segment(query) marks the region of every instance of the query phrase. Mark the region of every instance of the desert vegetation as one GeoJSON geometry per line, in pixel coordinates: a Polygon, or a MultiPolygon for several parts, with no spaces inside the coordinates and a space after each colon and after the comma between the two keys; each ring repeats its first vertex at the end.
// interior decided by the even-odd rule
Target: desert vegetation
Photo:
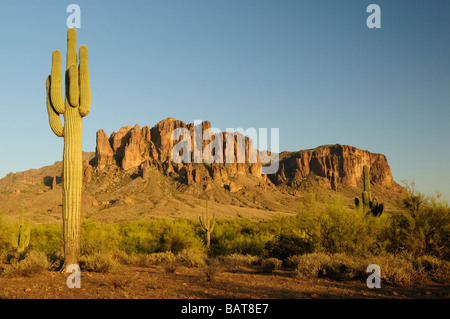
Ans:
{"type": "MultiPolygon", "coordinates": [[[[216,219],[214,229],[207,238],[207,231],[198,220],[181,218],[173,219],[164,218],[116,223],[101,223],[87,219],[83,220],[81,228],[80,265],[83,271],[107,273],[122,265],[145,267],[160,264],[167,273],[174,273],[182,267],[203,269],[206,281],[213,281],[219,271],[235,272],[248,267],[258,268],[261,273],[271,273],[284,269],[293,276],[306,279],[325,278],[338,281],[365,280],[367,276],[366,269],[369,264],[378,264],[381,268],[381,276],[384,283],[401,286],[410,286],[425,281],[448,284],[450,277],[449,247],[450,223],[450,210],[447,204],[436,197],[426,196],[415,191],[413,183],[407,186],[408,194],[404,202],[405,210],[388,212],[377,217],[345,205],[339,195],[324,199],[319,193],[309,193],[303,203],[308,209],[294,217],[280,216],[269,220],[235,219],[216,219]]],[[[14,243],[19,226],[3,217],[0,223],[0,277],[29,276],[47,270],[60,270],[64,261],[62,228],[61,224],[32,225],[30,244],[21,252],[14,243]]]]}

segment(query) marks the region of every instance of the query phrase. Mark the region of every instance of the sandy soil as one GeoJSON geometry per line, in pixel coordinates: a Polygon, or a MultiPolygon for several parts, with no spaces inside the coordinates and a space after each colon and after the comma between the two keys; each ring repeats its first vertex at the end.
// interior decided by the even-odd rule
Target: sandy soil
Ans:
{"type": "Polygon", "coordinates": [[[369,289],[364,282],[355,281],[347,282],[337,282],[329,279],[303,280],[294,276],[293,272],[287,269],[278,270],[271,274],[262,273],[258,268],[247,268],[236,271],[222,270],[218,272],[216,278],[210,282],[206,281],[205,272],[200,268],[180,268],[174,273],[167,273],[161,266],[145,267],[120,266],[108,274],[81,272],[81,288],[75,288],[69,289],[66,284],[68,274],[64,273],[47,271],[30,277],[0,278],[0,299],[144,299],[197,299],[226,298],[285,299],[297,298],[301,299],[310,298],[314,299],[329,298],[383,298],[416,299],[443,298],[448,299],[450,295],[450,286],[431,283],[426,283],[422,285],[407,288],[384,285],[379,289],[369,289]]]}

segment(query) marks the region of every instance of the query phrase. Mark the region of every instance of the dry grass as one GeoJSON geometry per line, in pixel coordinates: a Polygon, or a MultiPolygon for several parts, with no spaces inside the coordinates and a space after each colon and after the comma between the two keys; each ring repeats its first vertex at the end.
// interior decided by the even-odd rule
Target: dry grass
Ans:
{"type": "Polygon", "coordinates": [[[93,253],[95,254],[81,256],[79,263],[82,271],[86,271],[104,273],[108,273],[112,271],[117,265],[116,261],[113,258],[110,254],[100,253],[93,253]]]}
{"type": "Polygon", "coordinates": [[[29,251],[23,258],[10,260],[10,264],[6,265],[1,273],[2,276],[7,277],[31,277],[37,274],[49,269],[50,265],[46,255],[44,253],[37,251],[29,251]]]}
{"type": "Polygon", "coordinates": [[[252,266],[241,272],[231,272],[221,268],[212,273],[212,280],[208,281],[205,272],[205,268],[187,267],[181,267],[174,273],[166,273],[163,265],[147,267],[123,266],[116,267],[111,273],[81,272],[81,289],[69,289],[66,285],[67,274],[53,271],[45,271],[34,275],[31,280],[20,278],[6,278],[0,277],[0,298],[67,298],[122,299],[131,298],[180,299],[229,298],[281,299],[292,298],[430,298],[450,298],[450,292],[449,287],[441,284],[422,282],[417,286],[409,287],[399,287],[383,283],[381,289],[369,289],[364,282],[356,281],[347,281],[341,282],[327,278],[319,278],[308,280],[296,277],[292,269],[281,268],[270,275],[261,272],[260,266],[252,266]]]}
{"type": "Polygon", "coordinates": [[[264,273],[271,273],[275,270],[279,269],[281,267],[282,263],[282,261],[276,258],[269,258],[261,261],[261,268],[264,273]]]}
{"type": "Polygon", "coordinates": [[[220,256],[220,260],[224,266],[225,267],[230,270],[239,270],[244,267],[248,267],[259,263],[260,259],[258,256],[256,256],[245,254],[234,253],[229,255],[224,256],[220,256]]]}

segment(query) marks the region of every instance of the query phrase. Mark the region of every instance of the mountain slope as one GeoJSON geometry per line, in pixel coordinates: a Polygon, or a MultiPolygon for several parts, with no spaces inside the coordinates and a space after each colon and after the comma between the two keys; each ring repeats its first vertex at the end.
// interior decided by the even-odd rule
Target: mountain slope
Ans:
{"type": "MultiPolygon", "coordinates": [[[[362,165],[370,165],[372,192],[384,204],[387,211],[399,208],[404,191],[393,179],[385,155],[372,153],[345,145],[324,145],[311,150],[280,153],[278,173],[270,175],[261,174],[261,155],[258,151],[258,160],[255,164],[248,161],[253,144],[249,138],[245,138],[246,163],[176,164],[167,159],[174,144],[170,137],[174,128],[183,127],[194,133],[194,126],[169,118],[152,127],[125,126],[109,137],[101,129],[97,133],[97,144],[96,153],[84,153],[84,177],[82,210],[84,217],[102,221],[116,221],[165,217],[174,218],[178,217],[195,218],[205,209],[205,199],[210,199],[210,207],[220,218],[269,218],[279,214],[296,214],[307,208],[307,204],[311,199],[311,193],[320,193],[320,198],[329,198],[337,195],[342,197],[348,206],[352,208],[354,196],[361,197],[362,185],[362,165]]],[[[16,218],[21,203],[25,205],[26,216],[36,223],[49,223],[60,222],[62,211],[61,203],[62,193],[62,162],[57,162],[52,165],[15,174],[11,173],[0,181],[0,211],[16,218]]],[[[201,126],[204,131],[212,125],[204,121],[201,126]]],[[[226,150],[224,134],[224,155],[226,150]]]]}

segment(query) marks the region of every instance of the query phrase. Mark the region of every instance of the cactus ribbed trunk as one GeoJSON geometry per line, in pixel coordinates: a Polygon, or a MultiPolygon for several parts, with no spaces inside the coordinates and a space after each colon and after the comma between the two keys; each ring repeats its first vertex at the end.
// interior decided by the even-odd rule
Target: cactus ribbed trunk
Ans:
{"type": "Polygon", "coordinates": [[[384,209],[384,204],[379,204],[377,198],[372,198],[370,187],[370,181],[369,168],[366,164],[363,167],[363,178],[364,190],[362,193],[362,205],[359,199],[355,197],[355,205],[358,210],[362,206],[363,212],[367,213],[371,213],[373,216],[377,217],[381,215],[384,209]]]}
{"type": "Polygon", "coordinates": [[[210,248],[210,246],[211,234],[214,228],[215,224],[215,213],[212,218],[210,217],[208,207],[208,201],[206,201],[206,214],[199,217],[200,224],[202,228],[206,233],[206,248],[208,252],[210,248]]]}
{"type": "Polygon", "coordinates": [[[368,192],[368,200],[367,205],[368,203],[368,202],[372,201],[370,187],[370,182],[369,167],[366,165],[364,165],[363,168],[363,174],[364,192],[368,192]]]}
{"type": "Polygon", "coordinates": [[[67,31],[67,52],[65,78],[65,100],[63,100],[62,87],[61,53],[57,50],[53,51],[51,73],[46,79],[47,97],[47,108],[50,127],[57,137],[64,137],[63,170],[63,216],[64,260],[63,270],[72,264],[78,264],[80,252],[81,212],[82,168],[82,118],[89,114],[91,101],[88,64],[88,51],[86,46],[79,46],[79,63],[77,67],[77,57],[76,30],[72,28],[67,31]],[[60,115],[64,115],[64,127],[61,122],[60,115]]]}
{"type": "Polygon", "coordinates": [[[66,105],[64,132],[63,175],[63,232],[65,247],[64,246],[65,264],[68,265],[78,263],[78,258],[80,251],[81,210],[82,173],[82,118],[77,108],[67,107],[66,105]]]}

